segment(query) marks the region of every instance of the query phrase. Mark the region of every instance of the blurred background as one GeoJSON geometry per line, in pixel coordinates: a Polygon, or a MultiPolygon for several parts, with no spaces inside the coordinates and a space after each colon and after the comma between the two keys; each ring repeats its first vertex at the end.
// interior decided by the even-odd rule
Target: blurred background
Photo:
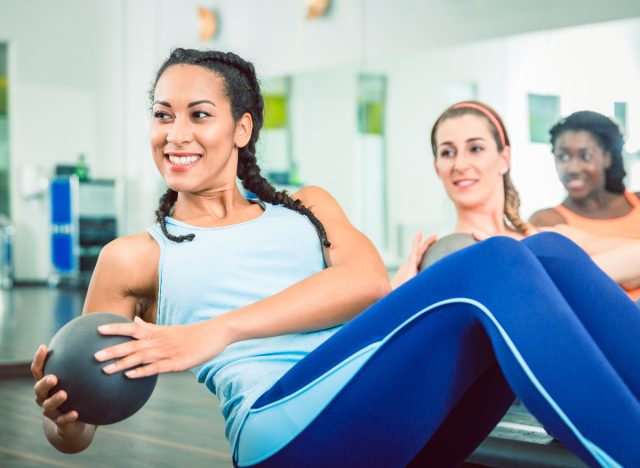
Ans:
{"type": "MultiPolygon", "coordinates": [[[[150,403],[149,417],[135,417],[117,430],[103,430],[98,448],[71,461],[42,442],[39,411],[32,398],[28,366],[39,343],[46,343],[61,326],[80,313],[87,284],[102,246],[117,236],[139,232],[153,223],[158,199],[165,188],[152,162],[149,146],[149,88],[159,64],[178,46],[233,51],[254,63],[262,83],[265,100],[265,122],[257,156],[265,174],[276,185],[293,191],[307,183],[324,187],[337,198],[354,224],[373,240],[391,272],[402,262],[417,230],[444,235],[452,230],[456,214],[433,171],[429,135],[434,120],[448,105],[463,99],[480,99],[495,108],[504,118],[512,143],[512,178],[521,195],[523,219],[537,209],[557,205],[565,193],[556,176],[547,131],[561,117],[579,110],[595,110],[615,118],[626,134],[625,159],[628,189],[640,191],[640,2],[636,0],[100,0],[0,0],[0,379],[22,376],[0,384],[1,407],[0,466],[101,466],[121,454],[129,466],[230,466],[221,417],[200,418],[212,401],[190,378],[178,375],[163,378],[165,391],[150,403]],[[175,414],[175,395],[182,395],[180,416],[175,414]],[[190,420],[187,404],[197,403],[190,420]],[[172,433],[165,429],[180,420],[172,433]]],[[[494,429],[495,438],[483,444],[470,461],[488,466],[583,466],[525,413],[515,413],[494,429]],[[504,439],[542,443],[549,458],[544,462],[530,445],[520,446],[524,459],[504,439]]]]}
{"type": "Polygon", "coordinates": [[[261,79],[266,103],[266,120],[258,155],[264,172],[277,185],[291,189],[308,184],[320,185],[334,194],[355,224],[374,241],[391,271],[403,258],[417,230],[447,234],[453,227],[454,211],[432,169],[429,133],[436,116],[452,102],[472,98],[487,102],[501,114],[510,133],[513,150],[513,178],[522,198],[522,214],[527,218],[537,209],[558,204],[565,194],[555,175],[547,131],[560,117],[585,108],[615,117],[626,132],[627,187],[640,190],[640,3],[636,0],[537,0],[393,0],[0,0],[0,200],[3,285],[57,285],[65,281],[86,282],[101,247],[113,237],[141,231],[152,223],[157,200],[164,188],[151,160],[148,142],[149,114],[148,90],[157,67],[174,46],[231,50],[254,63],[261,79]]]}

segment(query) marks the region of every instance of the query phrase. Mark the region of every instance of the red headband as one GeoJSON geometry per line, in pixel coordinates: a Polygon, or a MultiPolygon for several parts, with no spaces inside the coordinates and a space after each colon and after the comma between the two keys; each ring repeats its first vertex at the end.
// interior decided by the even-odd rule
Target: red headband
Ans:
{"type": "Polygon", "coordinates": [[[506,146],[505,136],[504,131],[502,126],[494,114],[486,108],[478,104],[473,103],[469,102],[462,102],[452,106],[453,109],[464,108],[469,108],[477,110],[487,117],[494,126],[498,132],[500,139],[501,144],[503,148],[506,146]]]}

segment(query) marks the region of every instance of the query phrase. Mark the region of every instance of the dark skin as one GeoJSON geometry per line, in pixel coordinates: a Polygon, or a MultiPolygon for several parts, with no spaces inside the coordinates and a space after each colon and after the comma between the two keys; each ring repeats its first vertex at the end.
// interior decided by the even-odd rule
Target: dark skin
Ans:
{"type": "MultiPolygon", "coordinates": [[[[558,176],[568,193],[567,197],[563,200],[562,205],[573,212],[581,216],[593,219],[611,219],[624,216],[631,211],[632,207],[624,195],[607,191],[605,187],[605,172],[611,165],[611,154],[600,146],[596,139],[589,131],[565,131],[558,136],[555,143],[554,159],[558,176]]],[[[565,219],[555,210],[548,208],[534,213],[530,220],[531,225],[542,227],[566,223],[565,219]]]]}

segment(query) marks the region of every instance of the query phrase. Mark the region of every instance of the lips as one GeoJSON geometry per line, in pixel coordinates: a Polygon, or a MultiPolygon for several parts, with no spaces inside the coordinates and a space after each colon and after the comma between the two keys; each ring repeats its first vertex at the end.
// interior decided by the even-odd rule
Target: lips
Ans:
{"type": "Polygon", "coordinates": [[[453,182],[456,187],[461,188],[465,188],[470,187],[476,184],[478,180],[476,179],[460,179],[453,182]]]}
{"type": "Polygon", "coordinates": [[[202,157],[200,154],[194,153],[166,153],[165,158],[172,170],[186,170],[194,166],[202,157]]]}
{"type": "Polygon", "coordinates": [[[581,179],[570,179],[572,180],[568,180],[566,184],[566,188],[569,190],[579,190],[583,189],[586,185],[585,181],[581,179]]]}

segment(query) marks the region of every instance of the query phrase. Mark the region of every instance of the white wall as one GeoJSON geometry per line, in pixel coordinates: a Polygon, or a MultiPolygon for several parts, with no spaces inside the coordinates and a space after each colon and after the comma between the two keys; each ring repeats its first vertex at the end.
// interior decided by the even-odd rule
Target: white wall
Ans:
{"type": "MultiPolygon", "coordinates": [[[[613,101],[628,102],[628,150],[637,150],[640,131],[640,59],[637,39],[640,35],[640,19],[626,20],[501,38],[408,55],[392,60],[377,60],[369,69],[387,75],[389,84],[387,120],[389,200],[392,246],[410,240],[413,232],[400,239],[399,227],[443,234],[450,231],[454,223],[453,209],[432,168],[433,159],[429,141],[431,126],[441,111],[457,99],[452,99],[449,92],[451,85],[473,83],[477,86],[478,98],[494,107],[504,119],[512,142],[512,178],[520,193],[522,216],[526,219],[537,209],[558,204],[564,196],[564,190],[556,176],[549,144],[531,143],[529,139],[528,108],[527,93],[550,94],[561,96],[561,115],[567,115],[578,110],[591,109],[613,116],[613,101]]],[[[640,190],[637,167],[632,169],[627,181],[630,188],[640,190]]]]}
{"type": "MultiPolygon", "coordinates": [[[[460,81],[479,80],[480,97],[492,103],[509,118],[518,112],[504,93],[501,80],[489,79],[488,68],[475,78],[472,71],[450,59],[448,52],[433,52],[426,80],[411,75],[423,67],[415,62],[415,54],[474,39],[640,15],[640,2],[629,0],[595,2],[542,0],[538,2],[499,0],[423,1],[350,0],[334,1],[328,16],[310,22],[305,19],[305,1],[293,0],[0,0],[0,39],[10,44],[10,112],[12,217],[16,225],[16,274],[19,279],[45,279],[49,273],[49,229],[47,203],[43,198],[29,201],[21,198],[21,173],[39,168],[49,174],[56,162],[74,162],[79,152],[86,152],[93,177],[116,177],[125,181],[126,191],[121,227],[123,234],[139,231],[150,224],[162,184],[149,157],[147,93],[155,69],[174,46],[199,47],[197,5],[218,9],[220,16],[220,35],[204,47],[232,50],[253,61],[262,78],[293,74],[303,77],[293,89],[314,108],[300,106],[301,123],[295,123],[294,150],[303,180],[330,188],[354,219],[356,202],[347,168],[353,163],[356,117],[355,70],[386,64],[393,69],[395,57],[406,76],[389,79],[389,108],[388,146],[392,232],[396,224],[413,222],[407,213],[414,211],[405,202],[412,193],[421,209],[437,200],[433,180],[427,178],[430,171],[426,137],[427,124],[445,104],[441,96],[448,76],[460,81]],[[410,189],[428,180],[427,191],[416,196],[410,189]],[[411,130],[409,138],[400,136],[404,125],[411,130]],[[443,71],[440,64],[449,63],[451,71],[443,71]],[[411,173],[408,180],[403,179],[403,171],[411,173]]],[[[514,54],[497,46],[490,61],[506,72],[505,61],[514,54]]],[[[446,221],[446,207],[438,205],[433,217],[446,221]]],[[[473,52],[461,52],[467,59],[481,67],[473,52]]]]}
{"type": "Polygon", "coordinates": [[[121,155],[119,88],[120,73],[118,68],[121,46],[119,27],[118,2],[99,0],[88,2],[81,0],[0,0],[0,41],[9,43],[9,117],[11,184],[11,215],[16,228],[15,245],[16,277],[20,279],[45,279],[50,272],[48,201],[46,197],[27,200],[21,194],[32,189],[22,183],[35,180],[28,176],[37,172],[50,176],[55,163],[73,163],[81,152],[87,154],[89,163],[97,176],[114,177],[120,172],[121,155]]]}

